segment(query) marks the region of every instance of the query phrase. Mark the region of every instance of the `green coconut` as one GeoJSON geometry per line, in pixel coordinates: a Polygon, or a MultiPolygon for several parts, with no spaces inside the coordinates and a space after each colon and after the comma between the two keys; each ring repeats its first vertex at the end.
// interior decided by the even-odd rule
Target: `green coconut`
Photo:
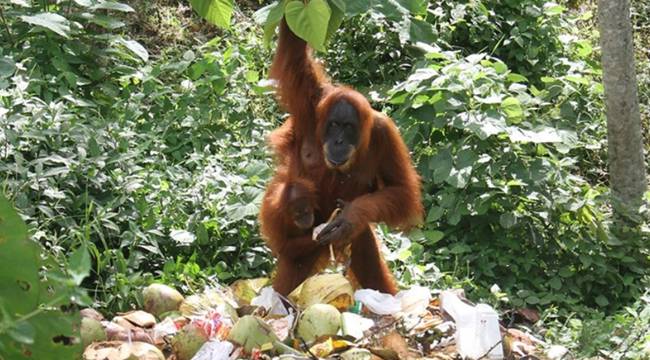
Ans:
{"type": "Polygon", "coordinates": [[[330,335],[336,335],[340,328],[341,324],[341,314],[334,306],[327,304],[314,304],[305,309],[300,316],[297,327],[297,335],[308,343],[321,336],[330,335]]]}
{"type": "Polygon", "coordinates": [[[158,317],[164,313],[178,310],[181,303],[183,302],[184,298],[178,291],[166,285],[154,283],[145,288],[143,292],[144,306],[145,311],[150,313],[158,317]]]}
{"type": "Polygon", "coordinates": [[[191,323],[184,327],[173,337],[171,342],[173,351],[178,360],[191,360],[192,358],[198,351],[204,343],[208,341],[208,337],[204,330],[195,324],[191,323]]]}
{"type": "Polygon", "coordinates": [[[93,318],[85,317],[81,318],[80,332],[82,344],[85,347],[94,342],[104,341],[108,338],[105,330],[101,322],[93,318]]]}
{"type": "Polygon", "coordinates": [[[231,330],[229,335],[228,340],[241,346],[249,353],[254,348],[260,348],[266,344],[275,342],[277,338],[270,326],[262,320],[252,315],[247,315],[240,318],[231,330]]]}

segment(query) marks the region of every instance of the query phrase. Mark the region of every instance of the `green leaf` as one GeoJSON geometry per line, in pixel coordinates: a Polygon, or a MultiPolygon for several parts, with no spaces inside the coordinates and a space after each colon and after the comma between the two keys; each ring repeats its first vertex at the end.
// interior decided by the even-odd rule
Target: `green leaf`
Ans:
{"type": "Polygon", "coordinates": [[[507,229],[512,227],[517,223],[517,219],[514,213],[510,212],[502,214],[501,214],[499,218],[499,222],[503,228],[507,229]]]}
{"type": "Polygon", "coordinates": [[[195,235],[185,230],[184,230],[175,229],[170,232],[170,237],[174,240],[181,245],[189,245],[193,243],[196,239],[195,235]]]}
{"type": "Polygon", "coordinates": [[[400,5],[407,9],[413,14],[419,15],[423,15],[426,14],[427,7],[428,3],[428,1],[424,0],[396,0],[400,5]]]}
{"type": "Polygon", "coordinates": [[[345,14],[347,5],[345,0],[329,0],[330,5],[332,5],[345,14]]]}
{"type": "Polygon", "coordinates": [[[284,15],[284,8],[287,0],[283,0],[270,10],[267,17],[264,27],[264,40],[266,44],[269,44],[275,32],[275,29],[281,20],[284,15]]]}
{"type": "Polygon", "coordinates": [[[564,266],[566,267],[561,268],[559,272],[559,275],[564,278],[567,278],[573,276],[574,274],[573,270],[568,266],[564,266]]]}
{"type": "Polygon", "coordinates": [[[471,176],[472,167],[467,167],[459,169],[454,168],[452,169],[449,176],[446,180],[446,182],[453,186],[457,188],[465,188],[467,185],[471,176]]]}
{"type": "Polygon", "coordinates": [[[135,10],[130,6],[126,4],[112,1],[104,1],[96,4],[90,7],[91,10],[110,10],[124,12],[134,12],[135,10]]]}
{"type": "Polygon", "coordinates": [[[256,11],[253,15],[253,20],[259,25],[275,24],[276,25],[280,22],[284,13],[284,8],[283,4],[285,1],[276,1],[263,7],[256,11]]]}
{"type": "Polygon", "coordinates": [[[403,4],[409,1],[391,0],[373,0],[371,9],[374,12],[382,14],[388,20],[396,22],[400,22],[399,26],[408,34],[410,26],[410,22],[409,9],[405,6],[409,4],[403,4]]]}
{"type": "Polygon", "coordinates": [[[500,61],[497,61],[493,63],[492,66],[498,74],[504,74],[508,69],[508,68],[506,64],[500,61]]]}
{"type": "Polygon", "coordinates": [[[431,158],[430,163],[430,168],[434,168],[433,179],[434,183],[440,183],[446,180],[449,176],[453,167],[453,160],[450,151],[447,149],[442,149],[435,155],[431,158]]]}
{"type": "Polygon", "coordinates": [[[548,2],[544,4],[544,13],[547,15],[551,16],[555,15],[559,15],[563,13],[565,9],[564,6],[558,4],[553,2],[548,2]]]}
{"type": "Polygon", "coordinates": [[[427,230],[425,231],[424,232],[425,237],[427,240],[429,245],[435,244],[443,238],[444,238],[444,233],[440,231],[436,230],[427,230]]]}
{"type": "Polygon", "coordinates": [[[523,119],[523,110],[520,102],[517,98],[513,97],[509,97],[503,100],[501,104],[501,108],[510,122],[515,124],[520,123],[523,119]]]}
{"type": "Polygon", "coordinates": [[[116,42],[123,45],[129,50],[141,59],[146,62],[148,59],[149,55],[147,50],[138,42],[134,40],[130,40],[120,39],[116,42]]]}
{"type": "Polygon", "coordinates": [[[537,304],[541,301],[540,300],[537,296],[530,296],[526,298],[526,302],[529,304],[533,304],[531,305],[537,304]]]}
{"type": "Polygon", "coordinates": [[[454,119],[453,125],[458,128],[469,130],[478,136],[483,140],[491,136],[505,132],[507,127],[504,116],[495,111],[489,111],[485,112],[466,112],[458,114],[454,119]]]}
{"type": "Polygon", "coordinates": [[[8,331],[8,335],[14,340],[20,343],[27,344],[34,344],[34,339],[35,331],[32,325],[25,321],[18,321],[10,327],[8,331]]]}
{"type": "Polygon", "coordinates": [[[414,19],[410,19],[409,40],[414,43],[419,42],[427,43],[428,44],[436,42],[437,37],[431,24],[425,21],[418,19],[412,18],[414,19]]]}
{"type": "Polygon", "coordinates": [[[195,11],[206,20],[212,24],[224,28],[229,28],[233,9],[233,4],[232,0],[190,0],[190,3],[195,11]]]}
{"type": "Polygon", "coordinates": [[[328,25],[326,37],[327,42],[339,28],[341,24],[344,19],[345,15],[343,11],[336,7],[335,6],[332,10],[331,16],[328,25]]]}
{"type": "Polygon", "coordinates": [[[115,18],[115,17],[99,14],[83,13],[82,17],[95,24],[107,29],[112,30],[122,27],[126,25],[125,23],[115,18]]]}
{"type": "Polygon", "coordinates": [[[367,12],[371,7],[371,0],[355,0],[353,1],[348,1],[345,7],[346,16],[351,17],[363,13],[367,12]]]}
{"type": "Polygon", "coordinates": [[[69,38],[69,34],[71,30],[69,24],[68,20],[64,17],[58,14],[54,13],[45,12],[32,16],[25,16],[27,15],[20,16],[21,20],[27,23],[41,27],[42,27],[56,33],[57,34],[66,38],[69,38]]]}
{"type": "Polygon", "coordinates": [[[580,57],[585,58],[592,54],[593,50],[593,49],[589,41],[585,40],[580,40],[582,41],[577,42],[576,47],[577,45],[577,52],[580,57]]]}
{"type": "Polygon", "coordinates": [[[90,0],[73,0],[75,4],[76,4],[82,7],[89,7],[93,5],[92,1],[90,0]]]}
{"type": "Polygon", "coordinates": [[[70,255],[69,262],[69,271],[73,279],[77,285],[81,284],[82,280],[89,275],[91,267],[91,259],[88,251],[86,246],[83,245],[78,248],[70,255]]]}
{"type": "Polygon", "coordinates": [[[528,82],[528,80],[525,76],[515,73],[511,73],[507,75],[506,79],[510,82],[520,83],[524,83],[528,82]]]}
{"type": "Polygon", "coordinates": [[[549,285],[552,289],[557,290],[559,290],[562,286],[562,280],[558,277],[554,277],[549,281],[549,285]]]}
{"type": "Polygon", "coordinates": [[[589,85],[590,83],[589,79],[579,75],[568,75],[564,77],[567,80],[577,84],[585,85],[589,85]]]}
{"type": "Polygon", "coordinates": [[[16,69],[16,67],[15,63],[12,58],[6,57],[1,57],[0,60],[0,79],[11,77],[14,73],[16,69]]]}
{"type": "Polygon", "coordinates": [[[450,252],[453,254],[460,254],[470,252],[473,250],[469,247],[469,245],[462,243],[456,243],[450,247],[450,252]]]}
{"type": "Polygon", "coordinates": [[[437,220],[441,218],[444,213],[444,209],[441,207],[436,206],[432,206],[429,211],[426,220],[428,222],[432,222],[437,220]]]}
{"type": "Polygon", "coordinates": [[[610,304],[607,298],[603,295],[598,295],[594,300],[599,306],[604,307],[610,304]]]}
{"type": "Polygon", "coordinates": [[[290,29],[298,36],[306,41],[315,49],[320,50],[324,50],[324,43],[327,36],[328,25],[331,15],[331,10],[326,0],[310,0],[306,6],[301,0],[295,0],[290,2],[286,5],[285,12],[285,18],[290,29]]]}

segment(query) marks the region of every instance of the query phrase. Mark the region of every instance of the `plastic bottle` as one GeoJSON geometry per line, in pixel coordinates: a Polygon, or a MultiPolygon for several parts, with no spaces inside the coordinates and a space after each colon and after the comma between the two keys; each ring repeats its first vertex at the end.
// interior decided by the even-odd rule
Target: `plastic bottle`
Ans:
{"type": "Polygon", "coordinates": [[[501,341],[501,337],[498,314],[493,308],[485,304],[479,304],[474,307],[477,313],[476,320],[476,335],[479,342],[480,352],[479,357],[488,352],[487,359],[504,359],[503,348],[501,341]]]}
{"type": "Polygon", "coordinates": [[[441,308],[448,313],[454,320],[456,324],[456,331],[455,336],[457,349],[460,355],[464,358],[477,359],[487,354],[487,359],[504,359],[502,344],[494,346],[501,341],[501,337],[498,320],[498,313],[488,305],[484,304],[472,306],[464,302],[454,293],[450,291],[443,291],[440,295],[441,308]]]}

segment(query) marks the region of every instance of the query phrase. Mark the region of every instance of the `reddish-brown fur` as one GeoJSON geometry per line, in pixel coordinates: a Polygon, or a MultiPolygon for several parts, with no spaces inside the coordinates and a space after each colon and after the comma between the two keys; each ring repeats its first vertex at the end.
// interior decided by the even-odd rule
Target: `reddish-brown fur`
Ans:
{"type": "Polygon", "coordinates": [[[277,271],[284,280],[281,284],[276,284],[276,291],[286,295],[306,278],[302,271],[297,271],[315,261],[313,256],[308,255],[319,245],[312,238],[312,230],[303,230],[296,226],[290,210],[295,202],[307,199],[312,206],[312,211],[317,212],[317,191],[313,183],[305,178],[294,177],[288,167],[282,165],[267,186],[260,211],[261,226],[260,230],[268,246],[276,258],[284,260],[279,262],[277,271]],[[288,271],[288,267],[296,271],[288,271]]]}
{"type": "MultiPolygon", "coordinates": [[[[420,180],[412,164],[408,151],[393,121],[384,115],[373,110],[365,97],[353,89],[331,84],[320,67],[313,59],[305,42],[294,35],[282,20],[278,48],[271,70],[271,77],[277,80],[277,88],[281,103],[291,116],[269,136],[269,142],[277,157],[279,166],[287,166],[293,169],[295,178],[310,179],[318,189],[316,224],[324,223],[336,206],[337,198],[348,202],[340,216],[352,226],[347,237],[334,240],[335,249],[351,244],[351,269],[360,286],[394,294],[397,290],[393,277],[381,255],[379,243],[370,224],[380,222],[394,227],[407,228],[420,221],[423,211],[420,196],[420,180]],[[328,168],[325,164],[321,139],[327,115],[333,104],[344,98],[356,108],[360,117],[360,139],[351,164],[342,171],[328,168]]],[[[281,216],[277,214],[285,205],[280,202],[272,203],[265,198],[261,215],[262,233],[279,261],[274,284],[275,291],[286,294],[302,282],[306,277],[320,269],[323,258],[327,258],[327,247],[311,240],[311,234],[295,234],[282,227],[281,216]]],[[[273,184],[266,192],[273,191],[273,184]]]]}
{"type": "MultiPolygon", "coordinates": [[[[311,238],[312,231],[300,229],[295,225],[295,220],[292,216],[290,209],[296,202],[306,199],[312,207],[312,211],[316,211],[317,207],[317,190],[312,182],[304,178],[298,178],[292,177],[286,169],[281,169],[275,175],[268,185],[265,193],[260,211],[260,218],[264,219],[261,225],[261,230],[262,234],[271,234],[282,233],[289,237],[294,237],[309,234],[311,238]]],[[[267,238],[267,244],[275,256],[278,256],[293,251],[285,248],[291,245],[281,238],[273,237],[267,238]]]]}

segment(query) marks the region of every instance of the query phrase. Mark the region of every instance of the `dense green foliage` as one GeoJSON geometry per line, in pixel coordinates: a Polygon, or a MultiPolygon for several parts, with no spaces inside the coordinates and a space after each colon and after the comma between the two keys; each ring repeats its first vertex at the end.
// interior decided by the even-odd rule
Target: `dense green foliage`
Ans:
{"type": "MultiPolygon", "coordinates": [[[[191,282],[214,275],[224,282],[236,277],[251,276],[270,269],[269,258],[261,244],[255,227],[258,201],[269,173],[268,159],[261,142],[263,133],[270,128],[274,103],[257,84],[261,76],[263,48],[255,37],[242,38],[236,44],[216,39],[194,51],[190,49],[159,62],[143,63],[147,51],[135,42],[94,27],[83,15],[89,9],[73,7],[68,16],[84,25],[71,39],[47,32],[30,30],[23,22],[12,23],[13,38],[26,46],[5,49],[3,56],[3,102],[0,108],[4,139],[2,169],[5,188],[34,231],[33,237],[62,260],[68,250],[83,244],[90,250],[95,261],[93,274],[87,284],[96,291],[102,304],[113,310],[123,309],[133,302],[134,291],[145,281],[143,273],[164,269],[169,281],[191,282]]],[[[15,8],[12,17],[41,10],[15,8]]],[[[105,21],[117,22],[120,17],[101,15],[105,21]]],[[[252,34],[251,30],[243,28],[237,31],[252,34]]]]}
{"type": "MultiPolygon", "coordinates": [[[[332,78],[360,89],[397,121],[423,179],[427,214],[424,226],[407,235],[379,229],[388,246],[386,256],[403,284],[418,282],[432,287],[465,286],[472,297],[498,301],[487,289],[497,283],[509,297],[506,306],[547,308],[548,337],[589,355],[602,348],[638,350],[648,321],[648,297],[641,298],[648,273],[648,227],[644,224],[626,239],[612,235],[607,183],[605,126],[594,20],[590,10],[574,14],[562,5],[537,0],[399,1],[357,1],[343,22],[341,30],[332,34],[323,55],[332,78]],[[611,312],[628,305],[628,310],[605,318],[599,311],[611,312]],[[577,310],[585,320],[565,317],[577,310]]],[[[259,201],[272,169],[263,138],[283,117],[264,81],[273,50],[265,47],[263,29],[252,23],[252,11],[235,8],[233,26],[206,42],[183,41],[175,48],[149,37],[146,42],[157,49],[150,54],[133,30],[147,27],[129,5],[112,2],[74,1],[51,4],[17,1],[1,7],[6,26],[0,36],[0,86],[0,167],[2,190],[20,212],[52,269],[78,269],[90,253],[92,269],[82,285],[94,296],[95,305],[111,311],[126,310],[139,302],[137,290],[155,278],[192,291],[208,283],[269,274],[273,260],[258,235],[257,220],[259,201]]],[[[650,90],[648,61],[640,58],[640,92],[647,127],[650,90]]],[[[186,33],[180,25],[199,21],[196,17],[171,21],[167,33],[186,33]]],[[[639,0],[635,20],[638,28],[647,28],[649,21],[639,0]]],[[[158,14],[174,14],[174,1],[161,5],[158,14]]],[[[0,338],[10,318],[0,312],[0,338]]],[[[639,36],[643,48],[650,45],[639,36]]]]}
{"type": "MultiPolygon", "coordinates": [[[[548,21],[541,21],[541,33],[551,32],[542,24],[553,23],[557,33],[550,47],[554,52],[541,58],[547,62],[554,61],[542,75],[532,80],[520,73],[540,72],[529,66],[535,58],[526,52],[523,58],[513,57],[491,58],[477,53],[464,57],[433,48],[428,49],[425,56],[429,61],[393,90],[390,103],[398,105],[395,115],[404,130],[404,136],[414,149],[421,174],[425,174],[431,201],[427,220],[430,231],[424,231],[424,248],[438,246],[436,254],[426,253],[430,259],[467,262],[479,278],[497,283],[518,295],[515,305],[561,303],[605,306],[638,297],[638,281],[645,272],[646,253],[637,251],[646,239],[640,238],[624,243],[608,232],[608,214],[603,202],[606,198],[606,189],[599,176],[603,169],[602,150],[605,135],[600,100],[602,86],[593,80],[599,69],[589,62],[592,55],[591,45],[570,32],[568,24],[558,29],[562,8],[528,2],[519,8],[518,16],[528,17],[545,11],[548,21]],[[560,36],[568,39],[565,46],[556,45],[560,36]]],[[[512,7],[508,4],[503,12],[499,6],[492,11],[507,16],[512,7]]],[[[472,25],[477,29],[486,27],[480,19],[472,25]]],[[[499,27],[499,19],[490,19],[490,24],[499,27]]],[[[536,44],[544,44],[544,39],[532,37],[536,44]]],[[[511,53],[521,54],[520,44],[511,53]]],[[[516,22],[521,27],[526,26],[528,20],[516,22]]],[[[523,31],[507,29],[510,34],[523,31]]]]}

